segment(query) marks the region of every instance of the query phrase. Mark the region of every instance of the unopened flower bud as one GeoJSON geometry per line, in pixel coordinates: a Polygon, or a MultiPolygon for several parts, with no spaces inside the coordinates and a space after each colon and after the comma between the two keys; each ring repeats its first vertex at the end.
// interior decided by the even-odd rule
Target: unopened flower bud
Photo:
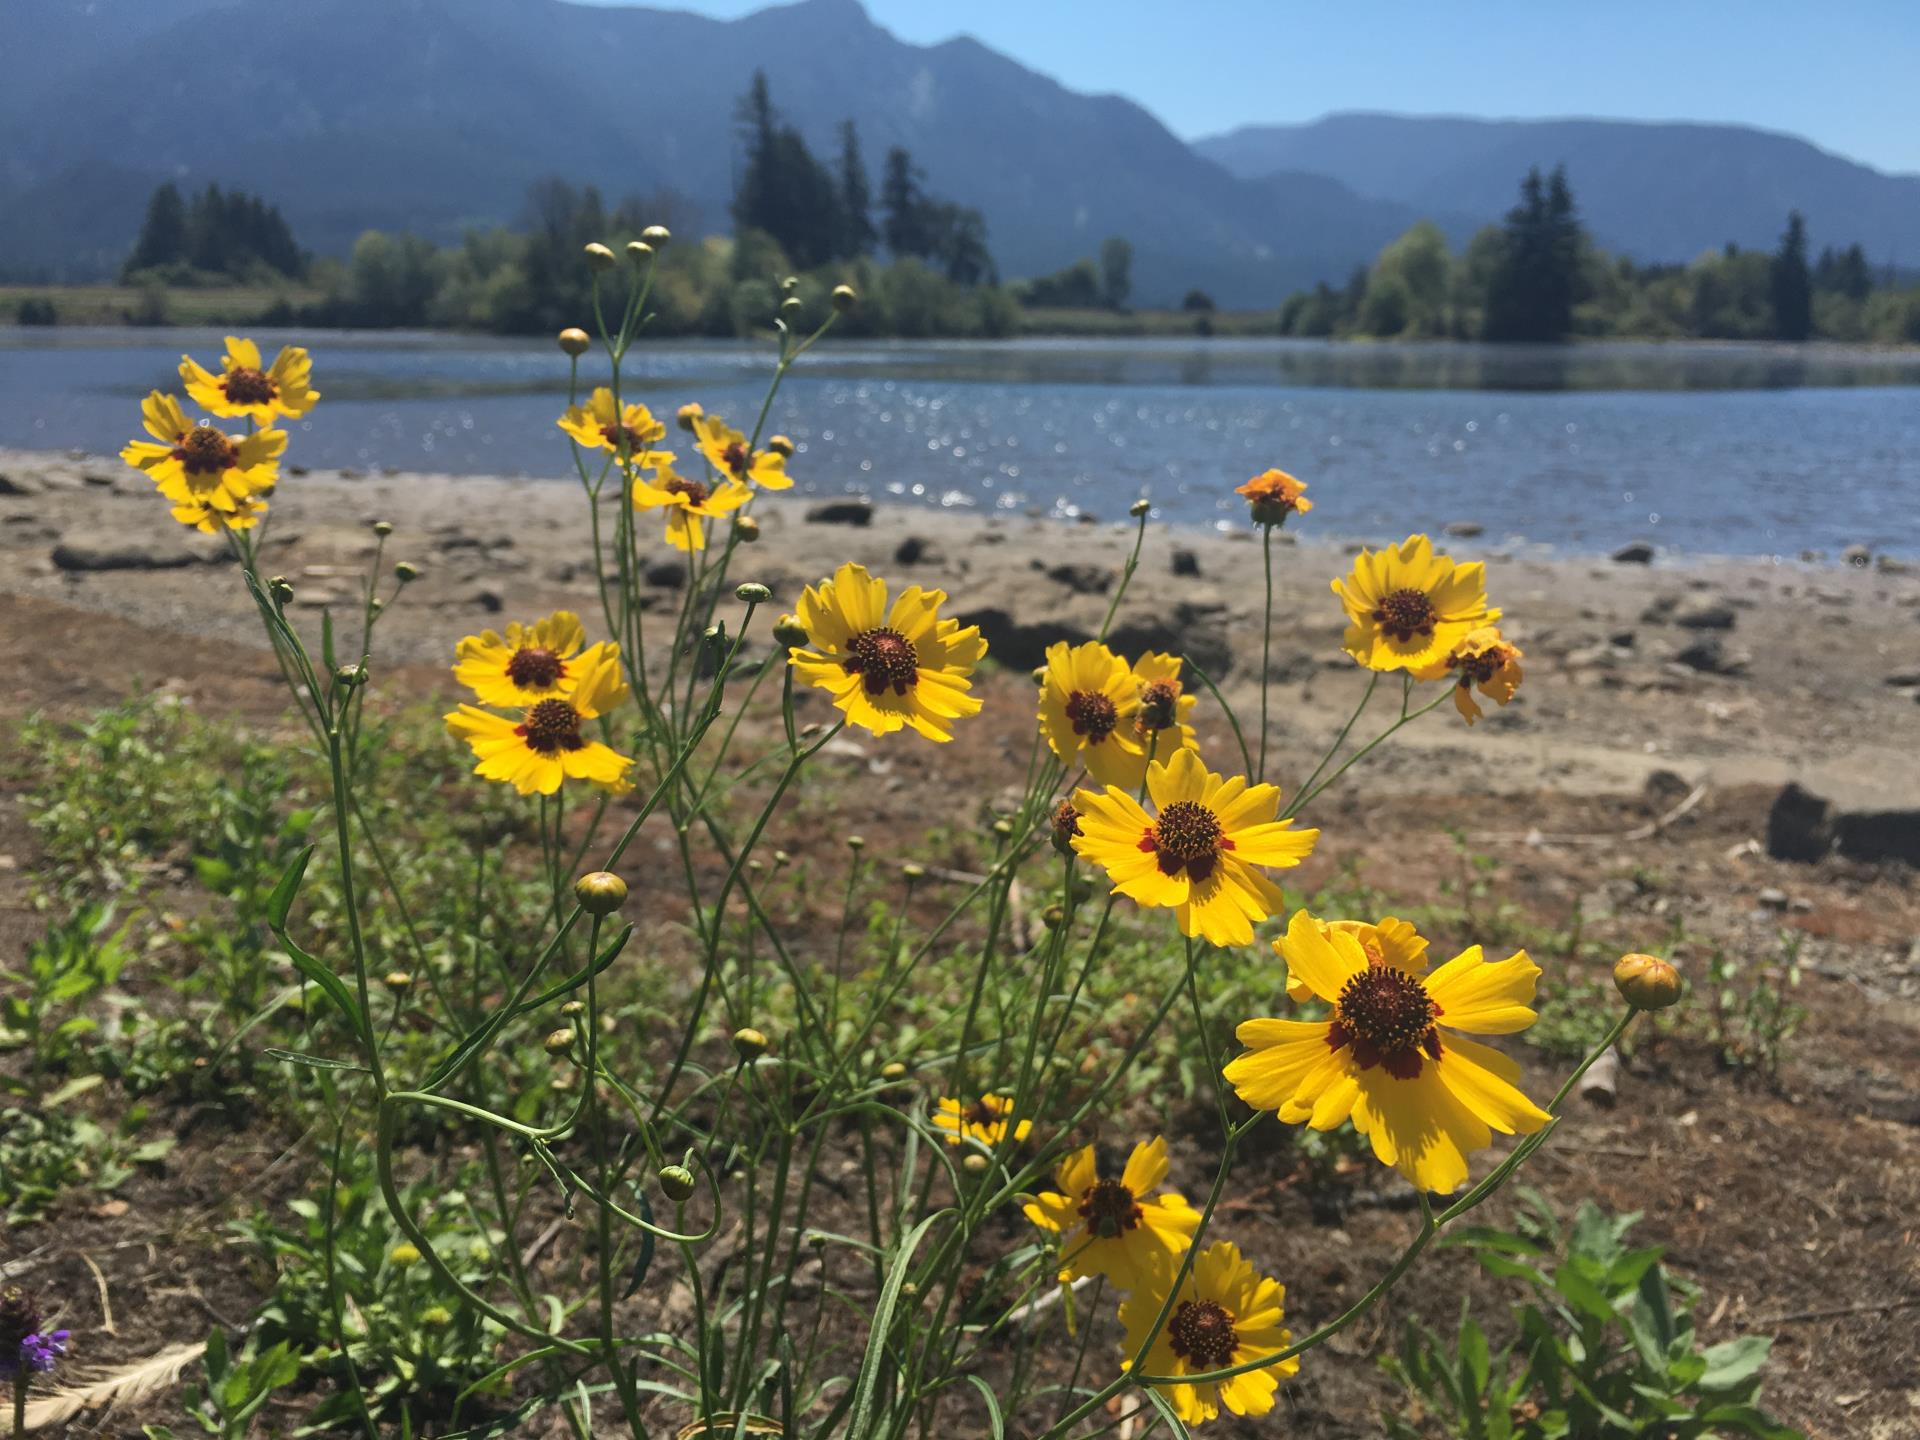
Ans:
{"type": "Polygon", "coordinates": [[[671,241],[671,233],[667,227],[657,224],[646,227],[642,233],[642,239],[656,248],[663,247],[671,241]]]}
{"type": "Polygon", "coordinates": [[[857,834],[853,834],[846,837],[845,842],[850,849],[856,852],[863,850],[866,844],[864,837],[857,834]]]}
{"type": "Polygon", "coordinates": [[[784,866],[790,864],[792,858],[790,854],[783,849],[776,849],[773,853],[774,861],[777,866],[784,866]]]}
{"type": "Polygon", "coordinates": [[[627,897],[628,887],[619,876],[607,871],[595,871],[582,876],[577,880],[574,889],[577,902],[589,915],[604,916],[620,909],[627,897]]]}
{"type": "Polygon", "coordinates": [[[781,615],[775,622],[772,633],[777,642],[791,649],[808,645],[810,637],[805,627],[794,614],[781,615]]]}
{"type": "Polygon", "coordinates": [[[444,1328],[452,1323],[453,1313],[445,1306],[436,1305],[427,1308],[419,1316],[420,1323],[425,1327],[435,1329],[444,1328]]]}
{"type": "Polygon", "coordinates": [[[783,434],[776,434],[769,439],[766,447],[769,451],[777,454],[785,458],[790,458],[795,452],[795,444],[789,437],[783,434]]]}
{"type": "Polygon", "coordinates": [[[734,532],[743,543],[756,543],[761,535],[761,526],[757,519],[749,515],[739,515],[734,522],[734,532]]]}
{"type": "Polygon", "coordinates": [[[695,1175],[684,1165],[671,1164],[663,1167],[657,1174],[662,1190],[670,1200],[677,1202],[685,1201],[695,1193],[697,1186],[695,1175]]]}
{"type": "Polygon", "coordinates": [[[1172,727],[1176,722],[1181,691],[1177,682],[1166,679],[1158,679],[1148,683],[1140,692],[1140,706],[1137,717],[1140,725],[1148,731],[1161,731],[1172,727]]]}
{"type": "Polygon", "coordinates": [[[403,561],[395,564],[394,571],[396,579],[402,584],[409,584],[421,577],[422,572],[416,565],[410,562],[403,561]]]}
{"type": "Polygon", "coordinates": [[[962,1167],[968,1174],[977,1176],[986,1173],[991,1163],[988,1157],[977,1152],[966,1155],[962,1161],[962,1167]]]}
{"type": "Polygon", "coordinates": [[[797,276],[789,275],[780,280],[780,288],[783,294],[790,295],[797,290],[799,281],[797,276]]]}
{"type": "Polygon", "coordinates": [[[572,1018],[585,1012],[587,1007],[584,1001],[576,1000],[571,1000],[564,1003],[560,1008],[560,1013],[563,1017],[572,1018]]]}
{"type": "Polygon", "coordinates": [[[654,257],[654,247],[644,241],[635,240],[628,243],[626,247],[627,255],[636,265],[644,263],[654,257]]]}
{"type": "Polygon", "coordinates": [[[676,422],[681,429],[690,432],[694,429],[696,422],[704,417],[704,408],[698,402],[689,402],[678,407],[676,414],[676,422]]]}
{"type": "Polygon", "coordinates": [[[371,527],[376,536],[384,538],[390,535],[394,528],[390,521],[383,520],[374,521],[371,527]]]}
{"type": "Polygon", "coordinates": [[[1149,515],[1151,508],[1151,501],[1143,497],[1133,502],[1129,509],[1130,517],[1139,518],[1149,515]]]}
{"type": "Polygon", "coordinates": [[[897,1082],[904,1081],[909,1073],[908,1068],[903,1062],[890,1062],[883,1066],[880,1072],[881,1077],[890,1082],[897,1082]]]}
{"type": "Polygon", "coordinates": [[[551,1032],[544,1038],[544,1047],[549,1054],[556,1055],[563,1054],[573,1046],[576,1034],[572,1028],[562,1027],[551,1032]]]}
{"type": "Polygon", "coordinates": [[[1048,667],[1044,665],[1034,668],[1030,673],[1030,677],[1036,685],[1043,685],[1047,682],[1048,674],[1048,667]]]}
{"type": "Polygon", "coordinates": [[[366,669],[359,665],[340,665],[333,671],[333,680],[336,685],[344,689],[353,689],[365,684],[368,678],[366,669]]]}
{"type": "Polygon", "coordinates": [[[1620,958],[1614,969],[1614,980],[1617,988],[1630,1005],[1640,1010],[1655,1010],[1670,1007],[1681,999],[1684,987],[1677,969],[1668,961],[1643,953],[1630,953],[1620,958]]]}
{"type": "Polygon", "coordinates": [[[803,302],[796,296],[788,295],[781,303],[779,309],[782,316],[790,318],[798,315],[803,308],[803,302]]]}
{"type": "Polygon", "coordinates": [[[583,248],[589,267],[596,271],[605,271],[611,269],[618,263],[612,249],[599,242],[590,242],[583,248]]]}
{"type": "Polygon", "coordinates": [[[268,581],[268,590],[271,597],[277,604],[283,606],[291,602],[294,596],[294,588],[284,576],[275,576],[268,581]]]}
{"type": "Polygon", "coordinates": [[[736,597],[741,602],[755,605],[767,603],[772,599],[772,592],[766,585],[756,582],[745,582],[738,586],[735,591],[736,597]]]}
{"type": "Polygon", "coordinates": [[[1052,839],[1055,849],[1062,855],[1071,856],[1074,852],[1071,841],[1081,833],[1078,814],[1070,800],[1063,800],[1055,807],[1051,817],[1052,839]]]}
{"type": "Polygon", "coordinates": [[[901,874],[909,883],[913,883],[925,877],[926,873],[925,867],[916,862],[905,862],[901,867],[901,874]]]}
{"type": "Polygon", "coordinates": [[[1066,913],[1063,906],[1056,904],[1047,907],[1042,913],[1042,921],[1048,930],[1057,929],[1065,921],[1066,913]]]}
{"type": "Polygon", "coordinates": [[[1010,820],[1002,818],[995,821],[990,828],[994,834],[1004,839],[1009,838],[1014,834],[1014,826],[1010,820]]]}
{"type": "Polygon", "coordinates": [[[413,976],[406,971],[394,970],[386,973],[383,978],[383,984],[388,988],[396,992],[405,991],[413,985],[413,976]]]}
{"type": "Polygon", "coordinates": [[[831,293],[832,304],[835,310],[843,313],[852,309],[857,301],[857,295],[851,286],[843,284],[835,287],[831,293]]]}
{"type": "Polygon", "coordinates": [[[587,332],[578,327],[568,327],[559,332],[558,339],[559,346],[567,355],[576,357],[586,352],[590,347],[591,341],[587,332]]]}
{"type": "Polygon", "coordinates": [[[422,1252],[412,1243],[402,1242],[392,1247],[388,1256],[390,1262],[397,1267],[404,1269],[418,1263],[422,1258],[422,1252]]]}
{"type": "Polygon", "coordinates": [[[384,610],[385,603],[384,599],[376,596],[369,601],[369,611],[373,614],[377,614],[384,610]]]}
{"type": "Polygon", "coordinates": [[[735,1031],[731,1037],[734,1048],[743,1060],[753,1060],[766,1053],[769,1047],[769,1041],[763,1032],[749,1027],[745,1027],[735,1031]]]}

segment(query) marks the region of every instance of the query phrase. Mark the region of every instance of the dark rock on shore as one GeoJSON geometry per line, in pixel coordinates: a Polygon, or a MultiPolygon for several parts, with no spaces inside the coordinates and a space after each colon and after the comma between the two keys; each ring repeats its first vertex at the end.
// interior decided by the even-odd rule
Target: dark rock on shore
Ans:
{"type": "Polygon", "coordinates": [[[103,532],[69,535],[53,547],[50,557],[57,568],[69,572],[172,569],[230,559],[230,553],[223,547],[201,543],[184,535],[164,533],[148,536],[134,536],[103,532]]]}
{"type": "Polygon", "coordinates": [[[1618,563],[1650,564],[1655,556],[1655,547],[1648,541],[1632,541],[1613,552],[1611,559],[1618,563]]]}
{"type": "Polygon", "coordinates": [[[871,501],[861,498],[850,498],[825,502],[809,508],[805,516],[806,522],[817,524],[839,524],[863,528],[871,526],[875,509],[871,501]]]}

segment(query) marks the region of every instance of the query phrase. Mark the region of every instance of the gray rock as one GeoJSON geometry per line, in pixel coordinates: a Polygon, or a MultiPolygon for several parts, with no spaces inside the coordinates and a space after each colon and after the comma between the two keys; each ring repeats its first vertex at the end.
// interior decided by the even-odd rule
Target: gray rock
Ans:
{"type": "Polygon", "coordinates": [[[1640,619],[1644,624],[1664,624],[1670,621],[1679,604],[1679,597],[1672,595],[1662,595],[1654,598],[1641,612],[1640,619]]]}
{"type": "Polygon", "coordinates": [[[1443,528],[1443,533],[1448,536],[1459,538],[1472,538],[1484,534],[1484,526],[1478,522],[1464,521],[1448,522],[1443,528]]]}
{"type": "Polygon", "coordinates": [[[462,593],[457,603],[466,608],[476,608],[489,613],[499,613],[504,607],[504,598],[498,590],[490,586],[480,585],[471,588],[462,593]]]}
{"type": "Polygon", "coordinates": [[[1761,889],[1756,896],[1756,902],[1761,908],[1779,911],[1785,910],[1789,904],[1789,897],[1785,891],[1772,887],[1761,889]]]}
{"type": "Polygon", "coordinates": [[[1920,868],[1920,809],[1848,812],[1838,815],[1834,824],[1835,846],[1838,853],[1849,858],[1868,862],[1897,861],[1920,868]]]}
{"type": "Polygon", "coordinates": [[[29,496],[42,493],[46,487],[39,476],[17,471],[0,472],[0,496],[29,496]]]}
{"type": "Polygon", "coordinates": [[[1897,688],[1914,687],[1920,687],[1920,670],[1902,670],[1891,673],[1885,677],[1885,682],[1888,686],[1897,688]]]}
{"type": "Polygon", "coordinates": [[[1675,610],[1672,617],[1673,623],[1685,628],[1697,630],[1731,630],[1736,624],[1737,616],[1732,606],[1723,602],[1714,600],[1696,600],[1675,610]]]}
{"type": "Polygon", "coordinates": [[[1067,563],[1049,567],[1045,572],[1048,578],[1078,594],[1105,594],[1111,587],[1115,578],[1112,570],[1101,566],[1077,563],[1067,563]]]}
{"type": "Polygon", "coordinates": [[[1864,862],[1894,861],[1920,867],[1920,809],[1842,811],[1826,799],[1791,782],[1777,796],[1769,814],[1767,846],[1769,854],[1781,859],[1811,862],[1833,853],[1864,862]]]}
{"type": "Polygon", "coordinates": [[[217,549],[181,534],[164,532],[147,535],[129,536],[102,532],[71,535],[54,545],[50,559],[59,570],[74,572],[171,569],[229,559],[231,554],[222,547],[217,549]]]}
{"type": "Polygon", "coordinates": [[[657,560],[648,563],[644,570],[644,579],[649,586],[673,589],[683,588],[687,578],[686,562],[674,560],[657,560]]]}
{"type": "Polygon", "coordinates": [[[1619,649],[1633,649],[1636,644],[1636,632],[1631,629],[1621,629],[1610,632],[1607,639],[1608,644],[1619,649]]]}
{"type": "Polygon", "coordinates": [[[1875,567],[1880,573],[1890,575],[1905,575],[1911,573],[1914,568],[1909,563],[1888,555],[1881,554],[1875,557],[1875,567]]]}
{"type": "Polygon", "coordinates": [[[872,501],[862,498],[850,498],[830,501],[810,507],[805,514],[806,522],[818,524],[837,524],[858,527],[867,527],[871,525],[874,511],[872,501]]]}
{"type": "Polygon", "coordinates": [[[1649,542],[1642,540],[1635,540],[1614,551],[1611,558],[1617,563],[1650,564],[1656,555],[1655,547],[1649,542]]]}
{"type": "Polygon", "coordinates": [[[1092,628],[1069,620],[1051,619],[1022,624],[1006,610],[991,607],[960,614],[961,624],[978,627],[989,645],[988,654],[1001,664],[1019,670],[1029,670],[1044,663],[1046,649],[1061,640],[1076,646],[1094,638],[1092,628]]]}
{"type": "Polygon", "coordinates": [[[1171,571],[1173,575],[1184,577],[1198,577],[1202,573],[1198,555],[1195,551],[1185,548],[1175,548],[1171,555],[1171,571]]]}
{"type": "Polygon", "coordinates": [[[1872,551],[1869,546],[1857,544],[1846,547],[1842,554],[1843,561],[1851,567],[1865,569],[1872,561],[1872,551]]]}

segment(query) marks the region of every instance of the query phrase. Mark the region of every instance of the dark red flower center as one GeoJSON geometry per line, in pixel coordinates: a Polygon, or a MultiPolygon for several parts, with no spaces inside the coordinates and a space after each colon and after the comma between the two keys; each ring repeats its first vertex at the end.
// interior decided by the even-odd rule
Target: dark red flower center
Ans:
{"type": "Polygon", "coordinates": [[[1142,1220],[1142,1210],[1132,1191],[1122,1181],[1102,1179],[1096,1181],[1086,1192],[1078,1208],[1090,1234],[1099,1238],[1111,1239],[1137,1227],[1142,1220]]]}
{"type": "Polygon", "coordinates": [[[627,425],[612,425],[604,424],[599,427],[603,440],[616,451],[621,449],[623,441],[627,453],[633,455],[644,453],[647,448],[647,436],[638,428],[627,425]]]}
{"type": "Polygon", "coordinates": [[[568,702],[557,699],[547,699],[540,702],[527,711],[524,722],[515,729],[525,740],[529,748],[539,753],[548,755],[580,749],[586,743],[580,735],[581,715],[568,702]]]}
{"type": "Polygon", "coordinates": [[[1159,679],[1151,682],[1140,691],[1140,708],[1135,724],[1142,732],[1163,730],[1172,727],[1176,721],[1181,688],[1178,682],[1170,679],[1159,679]]]}
{"type": "Polygon", "coordinates": [[[1099,743],[1109,736],[1117,724],[1118,716],[1115,704],[1107,695],[1095,692],[1075,691],[1068,696],[1064,707],[1075,734],[1083,737],[1090,743],[1099,743]]]}
{"type": "Polygon", "coordinates": [[[239,464],[238,448],[225,434],[210,426],[195,426],[180,436],[171,456],[183,465],[188,474],[218,474],[239,464]]]}
{"type": "Polygon", "coordinates": [[[984,1128],[999,1124],[1005,1118],[1002,1108],[994,1101],[987,1097],[981,1097],[964,1113],[964,1120],[971,1125],[984,1128]]]}
{"type": "Polygon", "coordinates": [[[1159,868],[1164,874],[1175,875],[1184,868],[1192,880],[1203,880],[1213,871],[1220,852],[1234,848],[1231,839],[1226,836],[1214,812],[1197,801],[1176,801],[1164,808],[1153,828],[1139,843],[1139,849],[1157,854],[1159,868]]]}
{"type": "Polygon", "coordinates": [[[237,367],[224,373],[221,384],[227,400],[236,405],[267,404],[277,397],[278,387],[268,375],[254,367],[237,367]]]}
{"type": "Polygon", "coordinates": [[[737,478],[743,478],[747,473],[751,456],[747,447],[742,441],[736,440],[729,443],[722,452],[723,467],[737,478]]]}
{"type": "Polygon", "coordinates": [[[1461,685],[1476,683],[1485,686],[1503,667],[1507,658],[1501,646],[1480,653],[1454,657],[1452,667],[1459,673],[1461,685]]]}
{"type": "Polygon", "coordinates": [[[703,483],[675,475],[670,478],[660,487],[673,496],[685,496],[690,506],[698,507],[705,504],[710,495],[708,487],[703,483]]]}
{"type": "Polygon", "coordinates": [[[1181,1301],[1168,1321],[1166,1332],[1171,1350],[1193,1370],[1201,1371],[1224,1368],[1233,1363],[1238,1347],[1233,1315],[1213,1300],[1181,1301]]]}
{"type": "Polygon", "coordinates": [[[515,651],[507,665],[507,675],[516,687],[523,689],[550,689],[567,673],[565,664],[553,649],[545,647],[523,647],[515,651]]]}
{"type": "Polygon", "coordinates": [[[917,682],[919,657],[912,643],[895,630],[881,627],[856,635],[849,641],[843,667],[850,673],[860,675],[867,693],[876,697],[890,689],[903,697],[917,682]]]}
{"type": "Polygon", "coordinates": [[[1424,1054],[1439,1059],[1441,1048],[1434,1022],[1442,1012],[1418,977],[1384,965],[1370,965],[1347,982],[1338,998],[1327,1042],[1332,1049],[1351,1044],[1355,1061],[1364,1069],[1379,1065],[1396,1078],[1411,1079],[1420,1075],[1424,1054]]]}
{"type": "Polygon", "coordinates": [[[1373,612],[1372,617],[1393,641],[1404,643],[1416,635],[1431,635],[1438,617],[1431,598],[1423,591],[1412,588],[1401,588],[1388,594],[1373,612]]]}
{"type": "Polygon", "coordinates": [[[1078,814],[1070,800],[1062,800],[1052,812],[1051,821],[1056,844],[1065,848],[1070,839],[1081,834],[1078,814]]]}

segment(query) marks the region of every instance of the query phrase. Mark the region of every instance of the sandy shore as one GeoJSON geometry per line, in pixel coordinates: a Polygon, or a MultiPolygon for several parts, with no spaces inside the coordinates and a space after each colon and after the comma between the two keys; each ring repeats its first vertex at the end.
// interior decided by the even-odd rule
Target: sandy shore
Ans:
{"type": "MultiPolygon", "coordinates": [[[[1464,538],[1440,541],[1451,554],[1488,560],[1489,591],[1527,657],[1528,679],[1517,701],[1470,733],[1448,709],[1421,723],[1370,773],[1428,791],[1635,790],[1657,769],[1720,785],[1793,780],[1850,805],[1920,805],[1920,770],[1911,762],[1920,709],[1920,577],[1897,565],[1780,565],[1740,560],[1642,564],[1504,554],[1464,538]]],[[[586,503],[575,483],[318,470],[284,476],[266,543],[266,567],[294,581],[296,614],[317,624],[321,609],[346,600],[372,548],[371,520],[393,522],[388,558],[412,560],[426,572],[381,628],[387,663],[447,661],[459,635],[563,606],[594,615],[586,503]]],[[[982,623],[1002,664],[1023,672],[1050,640],[1095,634],[1131,540],[1131,528],[884,505],[836,507],[846,519],[823,520],[823,502],[774,494],[757,502],[764,535],[735,573],[771,585],[781,608],[843,558],[859,560],[891,579],[947,588],[957,612],[982,623]]],[[[111,457],[0,450],[0,589],[126,617],[163,630],[258,647],[258,631],[241,586],[215,562],[218,547],[175,526],[146,478],[111,457]]],[[[1256,533],[1184,532],[1155,524],[1114,630],[1120,647],[1177,649],[1206,664],[1252,724],[1260,662],[1261,562],[1256,533]]],[[[1338,646],[1342,617],[1327,582],[1350,563],[1341,546],[1314,543],[1311,519],[1275,547],[1274,738],[1290,752],[1316,753],[1348,713],[1364,682],[1338,646]]],[[[678,555],[659,543],[656,588],[665,606],[682,572],[678,555]]],[[[164,680],[165,655],[127,655],[128,679],[164,680]]],[[[1230,748],[1231,738],[1202,708],[1202,738],[1230,748]]]]}

